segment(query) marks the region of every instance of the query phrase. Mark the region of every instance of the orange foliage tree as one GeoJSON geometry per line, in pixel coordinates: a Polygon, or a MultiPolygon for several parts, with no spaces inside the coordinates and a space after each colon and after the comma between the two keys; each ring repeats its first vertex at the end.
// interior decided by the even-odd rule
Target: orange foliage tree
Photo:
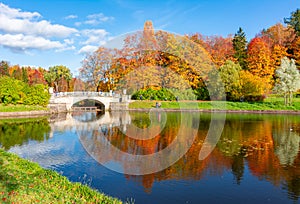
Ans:
{"type": "Polygon", "coordinates": [[[270,48],[267,43],[268,38],[258,37],[254,37],[250,42],[248,46],[248,59],[247,57],[248,67],[249,71],[254,75],[259,77],[265,80],[270,83],[274,75],[275,68],[273,65],[271,56],[271,52],[270,48]]]}
{"type": "Polygon", "coordinates": [[[205,37],[200,34],[195,34],[191,36],[190,35],[190,39],[199,44],[208,51],[211,56],[211,59],[214,64],[218,67],[224,65],[227,60],[230,60],[235,62],[236,60],[234,57],[234,53],[233,44],[232,40],[233,40],[232,36],[230,35],[224,38],[225,37],[219,36],[213,36],[205,37]]]}

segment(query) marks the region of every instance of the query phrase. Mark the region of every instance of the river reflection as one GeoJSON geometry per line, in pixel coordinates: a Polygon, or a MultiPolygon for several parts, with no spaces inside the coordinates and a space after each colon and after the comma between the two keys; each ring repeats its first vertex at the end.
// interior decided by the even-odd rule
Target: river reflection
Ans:
{"type": "MultiPolygon", "coordinates": [[[[227,114],[226,122],[221,137],[213,151],[203,160],[199,160],[199,154],[208,132],[208,128],[211,122],[211,115],[207,113],[183,113],[169,112],[165,113],[155,112],[150,114],[146,112],[120,112],[100,115],[93,113],[81,113],[62,115],[49,119],[33,119],[29,121],[19,121],[15,122],[0,120],[0,143],[5,149],[37,162],[46,168],[54,169],[74,181],[87,182],[91,186],[110,195],[118,197],[122,199],[133,198],[136,203],[208,203],[291,203],[299,201],[300,191],[300,116],[293,115],[227,114]],[[131,155],[152,155],[165,149],[175,141],[177,150],[185,154],[172,165],[158,172],[144,175],[133,175],[116,173],[104,167],[112,167],[126,172],[130,169],[134,168],[138,171],[158,165],[164,166],[163,162],[158,164],[150,160],[135,167],[124,155],[113,151],[114,148],[131,155]],[[143,131],[149,132],[142,137],[147,137],[155,131],[155,135],[145,139],[135,137],[143,131]],[[181,130],[187,133],[196,133],[181,137],[176,137],[181,130]],[[185,153],[183,147],[189,147],[185,153]]],[[[171,153],[164,156],[164,161],[169,161],[173,159],[171,153]]]]}

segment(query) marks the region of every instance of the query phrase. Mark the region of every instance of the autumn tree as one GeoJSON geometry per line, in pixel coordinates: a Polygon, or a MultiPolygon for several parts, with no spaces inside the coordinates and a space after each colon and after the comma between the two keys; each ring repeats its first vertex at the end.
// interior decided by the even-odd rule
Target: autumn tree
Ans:
{"type": "Polygon", "coordinates": [[[278,23],[274,25],[265,30],[262,31],[261,35],[269,37],[271,44],[272,49],[275,45],[283,46],[281,47],[287,47],[291,45],[296,36],[296,34],[293,28],[284,26],[283,24],[279,23],[278,23]]]}
{"type": "Polygon", "coordinates": [[[205,37],[200,34],[197,33],[193,35],[188,38],[197,43],[201,46],[207,51],[208,51],[211,56],[211,59],[214,64],[218,67],[223,66],[221,65],[225,64],[226,60],[237,61],[234,57],[233,40],[232,36],[223,37],[221,36],[211,36],[205,37]]]}
{"type": "Polygon", "coordinates": [[[257,76],[246,70],[242,70],[240,73],[240,85],[241,89],[240,90],[241,100],[250,101],[260,101],[264,99],[264,95],[269,88],[269,83],[263,80],[258,76],[257,76]]]}
{"type": "Polygon", "coordinates": [[[81,79],[77,78],[72,78],[72,79],[69,84],[69,90],[70,92],[79,91],[84,91],[85,89],[85,84],[81,79]]]}
{"type": "Polygon", "coordinates": [[[299,71],[296,67],[295,62],[292,58],[290,61],[287,57],[284,57],[281,62],[281,66],[276,70],[276,75],[278,79],[276,82],[274,89],[275,91],[284,95],[285,106],[286,105],[292,105],[293,92],[297,91],[300,87],[300,75],[299,71]]]}
{"type": "Polygon", "coordinates": [[[280,66],[281,62],[281,60],[283,57],[287,57],[288,55],[287,50],[288,48],[278,44],[275,44],[272,50],[271,57],[273,65],[275,68],[275,69],[280,66]]]}
{"type": "Polygon", "coordinates": [[[294,59],[296,64],[298,67],[299,70],[300,68],[300,36],[297,36],[292,43],[290,47],[289,47],[287,52],[288,52],[290,57],[294,59]]]}
{"type": "Polygon", "coordinates": [[[246,36],[244,32],[241,27],[240,27],[236,34],[235,34],[233,39],[232,42],[233,42],[234,56],[237,60],[242,68],[242,69],[246,70],[247,68],[247,43],[246,36]]]}
{"type": "Polygon", "coordinates": [[[28,83],[29,85],[42,84],[47,84],[47,83],[44,77],[44,71],[42,71],[42,68],[37,68],[39,69],[29,67],[25,67],[26,71],[27,71],[28,79],[28,83]]]}
{"type": "Polygon", "coordinates": [[[254,75],[255,75],[265,80],[269,83],[271,83],[271,79],[273,78],[275,68],[272,63],[271,58],[271,52],[270,48],[266,42],[262,37],[254,37],[250,42],[248,46],[248,50],[247,55],[248,55],[247,62],[249,71],[254,75]]]}
{"type": "Polygon", "coordinates": [[[9,76],[10,76],[16,79],[21,80],[22,80],[22,71],[20,67],[18,66],[20,65],[12,65],[14,66],[10,66],[9,69],[9,76]]]}
{"type": "Polygon", "coordinates": [[[53,86],[54,84],[55,91],[59,92],[62,91],[61,87],[59,86],[59,82],[62,80],[66,80],[68,83],[72,78],[72,74],[70,70],[70,69],[65,66],[61,65],[57,65],[55,66],[49,67],[49,71],[44,73],[44,77],[47,82],[48,82],[49,86],[53,86]]]}
{"type": "Polygon", "coordinates": [[[224,65],[227,60],[234,61],[236,61],[234,57],[233,40],[234,39],[230,36],[229,36],[225,38],[221,36],[213,36],[209,38],[209,44],[211,49],[209,50],[208,50],[212,57],[212,62],[219,67],[220,66],[224,65]]]}
{"type": "Polygon", "coordinates": [[[9,76],[9,63],[7,61],[3,61],[3,59],[0,63],[0,76],[9,76]]]}
{"type": "Polygon", "coordinates": [[[113,54],[111,49],[103,47],[99,47],[96,51],[90,54],[88,54],[82,62],[82,66],[79,71],[80,71],[80,76],[82,80],[86,82],[88,86],[87,89],[95,91],[99,90],[99,86],[100,82],[109,84],[113,83],[113,80],[110,72],[108,72],[111,66],[113,58],[113,54]]]}
{"type": "MultiPolygon", "coordinates": [[[[183,37],[161,31],[155,33],[153,30],[152,24],[146,22],[142,32],[137,32],[126,37],[124,44],[124,48],[122,50],[121,59],[117,59],[111,68],[113,68],[112,72],[115,78],[119,72],[124,73],[126,84],[137,89],[145,89],[149,87],[171,88],[182,89],[189,87],[198,87],[200,76],[205,77],[212,66],[209,54],[202,47],[188,39],[188,37],[183,37]]],[[[125,80],[114,80],[120,82],[125,80]]],[[[118,87],[122,84],[118,83],[118,87]]]]}

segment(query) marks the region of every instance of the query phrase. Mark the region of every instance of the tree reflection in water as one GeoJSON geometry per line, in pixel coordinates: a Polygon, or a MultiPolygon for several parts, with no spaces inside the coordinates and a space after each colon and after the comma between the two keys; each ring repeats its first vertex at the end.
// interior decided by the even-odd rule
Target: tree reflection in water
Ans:
{"type": "Polygon", "coordinates": [[[47,118],[21,118],[17,119],[0,119],[0,147],[2,147],[6,150],[7,150],[16,145],[22,145],[27,143],[28,141],[33,140],[42,142],[43,141],[49,138],[50,128],[49,122],[48,122],[47,118]]]}
{"type": "MultiPolygon", "coordinates": [[[[299,183],[300,173],[299,142],[299,132],[300,120],[295,116],[283,116],[239,115],[228,115],[222,136],[213,152],[207,158],[202,161],[199,160],[198,156],[208,131],[210,120],[210,114],[201,114],[201,119],[195,117],[191,120],[199,124],[197,136],[187,153],[175,163],[171,166],[159,172],[140,176],[126,175],[126,178],[141,182],[147,192],[151,192],[153,183],[165,180],[199,180],[208,175],[222,175],[226,171],[231,171],[237,184],[241,184],[243,181],[245,165],[248,165],[251,173],[260,179],[266,180],[272,183],[276,186],[281,186],[288,191],[290,198],[297,200],[300,195],[300,187],[299,183]]],[[[115,155],[108,151],[103,151],[103,149],[108,148],[111,144],[122,151],[130,154],[139,155],[143,155],[152,154],[160,151],[167,147],[174,139],[178,131],[180,123],[180,114],[169,112],[167,116],[166,126],[154,137],[148,140],[139,140],[128,137],[120,131],[118,127],[110,127],[103,132],[93,131],[92,135],[87,133],[81,133],[81,137],[83,145],[93,146],[92,153],[95,159],[102,163],[122,160],[122,155],[115,155]]],[[[132,123],[141,128],[146,128],[150,125],[150,121],[146,113],[135,113],[130,113],[132,123]]],[[[123,163],[122,169],[131,168],[133,167],[123,163]]],[[[132,131],[128,125],[124,125],[127,133],[132,131]]],[[[189,141],[180,140],[181,144],[189,141]]],[[[162,128],[157,124],[154,128],[162,128]]]]}

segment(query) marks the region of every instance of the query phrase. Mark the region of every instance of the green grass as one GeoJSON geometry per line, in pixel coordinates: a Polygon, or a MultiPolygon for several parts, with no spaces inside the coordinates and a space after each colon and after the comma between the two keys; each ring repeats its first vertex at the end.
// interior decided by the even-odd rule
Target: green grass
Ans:
{"type": "Polygon", "coordinates": [[[19,112],[28,111],[45,110],[50,110],[46,107],[39,106],[19,105],[8,105],[0,104],[0,112],[19,112]]]}
{"type": "MultiPolygon", "coordinates": [[[[282,98],[271,97],[262,102],[227,102],[217,101],[213,102],[207,101],[182,101],[178,102],[170,101],[161,101],[161,108],[168,109],[185,109],[210,110],[214,109],[215,110],[237,110],[270,111],[281,110],[300,111],[300,98],[294,98],[293,105],[291,106],[285,106],[282,98]]],[[[154,108],[156,101],[135,101],[129,104],[129,108],[134,109],[145,109],[154,108]]]]}
{"type": "Polygon", "coordinates": [[[46,170],[42,168],[37,164],[20,158],[16,155],[8,153],[1,149],[0,150],[0,202],[3,203],[122,203],[120,200],[110,197],[79,183],[72,183],[65,177],[51,170],[46,170]]]}

